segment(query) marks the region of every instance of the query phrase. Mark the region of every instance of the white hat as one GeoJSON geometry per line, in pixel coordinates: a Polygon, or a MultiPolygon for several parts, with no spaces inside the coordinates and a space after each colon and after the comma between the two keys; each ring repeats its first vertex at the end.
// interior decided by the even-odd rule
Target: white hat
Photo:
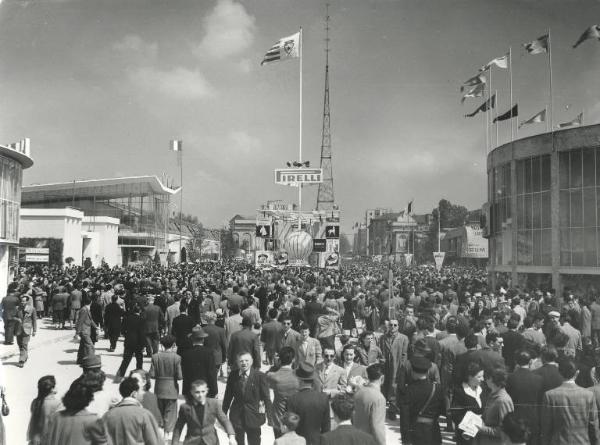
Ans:
{"type": "Polygon", "coordinates": [[[502,287],[501,287],[499,292],[502,294],[506,294],[508,292],[502,287]]]}

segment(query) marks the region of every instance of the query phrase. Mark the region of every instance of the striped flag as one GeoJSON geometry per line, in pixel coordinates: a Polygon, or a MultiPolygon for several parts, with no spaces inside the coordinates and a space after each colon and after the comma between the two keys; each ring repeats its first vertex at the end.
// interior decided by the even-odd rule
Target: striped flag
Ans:
{"type": "Polygon", "coordinates": [[[596,39],[600,40],[600,25],[593,25],[584,31],[584,32],[573,46],[573,48],[577,48],[580,44],[586,40],[591,39],[596,39]]]}
{"type": "Polygon", "coordinates": [[[558,124],[558,128],[563,128],[571,126],[579,126],[583,124],[583,112],[580,112],[576,118],[568,122],[558,124]]]}
{"type": "Polygon", "coordinates": [[[460,89],[461,93],[467,88],[465,87],[477,86],[477,85],[486,83],[487,80],[485,75],[482,73],[480,73],[464,82],[460,89]]]}
{"type": "Polygon", "coordinates": [[[182,144],[183,144],[182,140],[171,140],[170,150],[172,151],[181,152],[182,150],[182,144]]]}
{"type": "Polygon", "coordinates": [[[522,126],[535,123],[540,123],[545,121],[546,119],[546,110],[544,107],[544,109],[537,113],[529,119],[523,122],[519,123],[518,129],[519,127],[519,130],[522,126]]]}
{"type": "Polygon", "coordinates": [[[480,72],[485,71],[489,69],[494,65],[498,67],[503,69],[507,69],[508,67],[508,58],[509,54],[508,53],[500,57],[495,58],[479,69],[480,72]]]}
{"type": "Polygon", "coordinates": [[[471,113],[470,114],[466,114],[465,117],[472,117],[479,113],[480,112],[485,112],[495,107],[495,101],[496,95],[494,94],[491,98],[486,101],[479,107],[471,113]]]}
{"type": "Polygon", "coordinates": [[[480,83],[471,89],[462,97],[461,102],[463,104],[467,97],[468,98],[480,97],[483,96],[485,88],[485,83],[480,83]]]}
{"type": "Polygon", "coordinates": [[[300,32],[281,39],[271,47],[265,55],[261,64],[261,66],[269,63],[276,62],[292,58],[300,58],[300,32]]]}
{"type": "Polygon", "coordinates": [[[549,34],[544,35],[539,37],[539,38],[527,43],[523,44],[523,46],[527,52],[531,55],[539,54],[548,52],[549,44],[549,34]]]}

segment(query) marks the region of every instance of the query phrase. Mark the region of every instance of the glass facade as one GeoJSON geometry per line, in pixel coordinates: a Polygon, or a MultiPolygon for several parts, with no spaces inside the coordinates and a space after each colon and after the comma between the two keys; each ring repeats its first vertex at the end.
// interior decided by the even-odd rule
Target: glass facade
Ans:
{"type": "Polygon", "coordinates": [[[18,235],[19,213],[21,198],[22,168],[20,163],[7,157],[0,156],[0,239],[13,243],[18,243],[18,235]]]}
{"type": "Polygon", "coordinates": [[[511,221],[511,199],[512,193],[511,168],[510,163],[505,163],[494,168],[488,178],[488,189],[490,192],[489,200],[490,204],[490,219],[491,229],[490,244],[495,246],[492,250],[495,254],[495,264],[511,264],[510,248],[507,252],[504,240],[507,232],[507,223],[511,221]]]}
{"type": "Polygon", "coordinates": [[[551,266],[551,164],[550,155],[539,156],[527,158],[516,161],[516,177],[517,189],[516,193],[517,209],[517,265],[551,266]]]}
{"type": "Polygon", "coordinates": [[[559,166],[560,262],[561,266],[595,267],[599,265],[600,245],[600,223],[597,210],[600,205],[600,148],[586,148],[559,153],[559,166]]]}

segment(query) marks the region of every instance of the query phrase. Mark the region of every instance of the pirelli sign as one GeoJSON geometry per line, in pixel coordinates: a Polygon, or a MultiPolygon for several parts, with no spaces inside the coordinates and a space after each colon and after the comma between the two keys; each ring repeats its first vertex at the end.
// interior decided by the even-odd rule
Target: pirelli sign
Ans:
{"type": "Polygon", "coordinates": [[[301,184],[313,184],[322,183],[322,169],[318,168],[291,168],[287,169],[275,169],[275,183],[280,185],[297,186],[301,184]]]}

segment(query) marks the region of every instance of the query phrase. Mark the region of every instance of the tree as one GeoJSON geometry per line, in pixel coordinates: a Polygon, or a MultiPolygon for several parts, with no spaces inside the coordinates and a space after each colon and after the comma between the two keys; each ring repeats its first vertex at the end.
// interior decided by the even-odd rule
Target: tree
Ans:
{"type": "Polygon", "coordinates": [[[447,228],[455,228],[464,225],[468,218],[469,212],[466,207],[460,205],[456,205],[445,199],[441,199],[439,203],[438,207],[432,210],[433,221],[430,227],[428,238],[428,242],[424,244],[424,248],[419,254],[423,256],[422,260],[431,261],[431,253],[438,250],[438,219],[440,216],[440,226],[442,229],[447,228]],[[428,250],[424,250],[426,246],[428,250]]]}
{"type": "Polygon", "coordinates": [[[222,258],[232,258],[235,254],[236,249],[233,237],[233,232],[229,229],[221,229],[220,234],[221,246],[222,258]]]}
{"type": "Polygon", "coordinates": [[[349,240],[347,235],[341,232],[339,240],[340,242],[339,252],[341,255],[349,253],[352,253],[353,248],[349,240]]]}

